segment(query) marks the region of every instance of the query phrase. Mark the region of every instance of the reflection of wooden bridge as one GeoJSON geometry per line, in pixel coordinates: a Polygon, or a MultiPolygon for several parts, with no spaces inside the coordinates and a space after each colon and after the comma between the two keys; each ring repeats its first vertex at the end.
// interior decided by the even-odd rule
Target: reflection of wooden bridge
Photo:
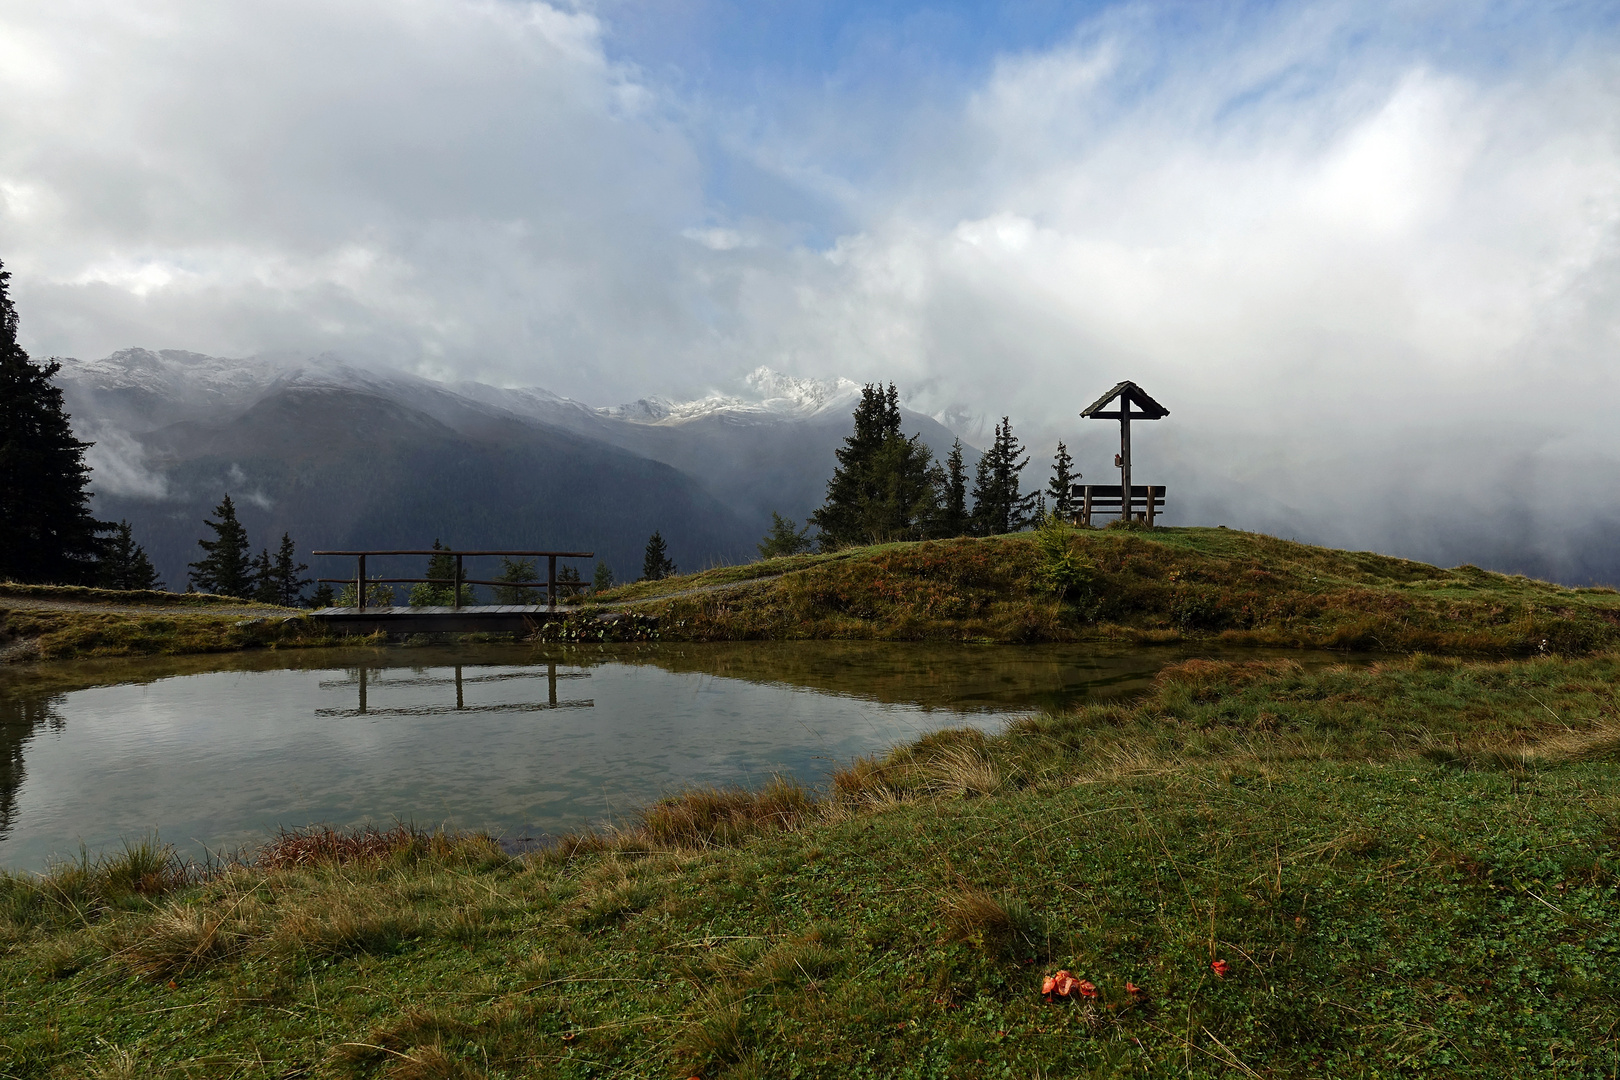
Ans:
{"type": "Polygon", "coordinates": [[[533,550],[458,550],[438,548],[353,551],[311,551],[311,555],[356,557],[354,576],[345,579],[319,578],[320,582],[354,587],[354,605],[316,609],[310,615],[328,628],[343,633],[406,635],[440,633],[521,633],[558,617],[556,606],[559,590],[584,590],[592,587],[588,581],[558,578],[557,559],[590,559],[595,553],[533,550]],[[445,557],[452,560],[453,572],[449,578],[411,577],[367,577],[367,558],[397,556],[445,557]],[[379,585],[391,586],[398,584],[428,584],[449,590],[453,602],[446,606],[404,606],[367,604],[367,588],[379,585]],[[470,557],[502,557],[508,559],[546,559],[547,577],[516,580],[466,577],[463,560],[470,557]],[[545,604],[475,605],[462,603],[463,587],[481,585],[506,589],[545,590],[545,604]]]}
{"type": "Polygon", "coordinates": [[[428,704],[376,707],[369,704],[368,667],[359,667],[353,680],[332,680],[319,683],[322,690],[353,684],[357,690],[357,709],[321,708],[314,714],[323,717],[380,716],[433,716],[457,713],[496,713],[527,712],[594,707],[594,699],[558,700],[558,680],[590,679],[590,673],[581,671],[558,671],[556,662],[545,664],[545,670],[524,670],[494,674],[463,676],[463,665],[454,665],[452,677],[416,675],[409,678],[384,680],[380,685],[387,689],[414,687],[455,686],[455,704],[428,704]],[[465,698],[466,685],[540,679],[547,680],[547,700],[511,703],[467,704],[465,698]]]}

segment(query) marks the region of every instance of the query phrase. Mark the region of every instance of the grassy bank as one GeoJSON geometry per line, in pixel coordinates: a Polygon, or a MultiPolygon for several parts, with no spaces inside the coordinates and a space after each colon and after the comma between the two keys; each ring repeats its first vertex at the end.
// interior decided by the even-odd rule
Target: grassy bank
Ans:
{"type": "Polygon", "coordinates": [[[219,653],[264,647],[311,647],[340,642],[299,616],[300,612],[212,594],[179,594],[156,591],[124,591],[67,586],[23,585],[0,582],[0,662],[219,653]]]}
{"type": "MultiPolygon", "coordinates": [[[[1337,551],[1234,530],[1198,528],[1113,528],[876,546],[729,566],[660,581],[634,583],[603,593],[596,601],[656,618],[656,629],[631,619],[609,628],[593,619],[598,603],[585,603],[572,623],[547,628],[549,639],[738,641],[807,639],[1056,642],[1099,639],[1131,643],[1220,642],[1235,645],[1507,656],[1541,654],[1577,655],[1620,647],[1620,594],[1609,588],[1569,588],[1466,566],[1450,569],[1363,552],[1337,551]]],[[[307,647],[337,643],[306,621],[250,618],[229,598],[0,584],[0,660],[20,660],[219,652],[266,646],[307,647]]]]}
{"type": "Polygon", "coordinates": [[[1062,641],[1100,638],[1146,643],[1209,639],[1246,645],[1497,655],[1577,654],[1620,646],[1620,597],[1612,588],[1574,589],[1465,566],[1450,570],[1370,553],[1337,551],[1223,528],[1069,530],[1055,539],[1031,534],[879,546],[723,568],[660,582],[640,583],[604,595],[604,599],[636,601],[639,609],[657,615],[665,639],[720,640],[827,638],[910,640],[1062,641]]]}
{"type": "Polygon", "coordinates": [[[515,1077],[520,1076],[886,1077],[1135,1075],[1392,1076],[1611,1075],[1620,1062],[1618,857],[1620,853],[1620,655],[1491,662],[1431,658],[1309,672],[1288,662],[1188,662],[1165,671],[1142,699],[1021,721],[1002,736],[947,732],[841,771],[825,794],[778,782],[758,792],[697,792],[656,805],[618,832],[570,838],[554,851],[512,859],[488,841],[409,834],[282,837],[260,862],[194,881],[147,848],[41,879],[0,879],[0,1057],[9,1076],[515,1077]],[[1042,976],[1064,968],[1096,986],[1095,998],[1043,1000],[1042,976]]]}

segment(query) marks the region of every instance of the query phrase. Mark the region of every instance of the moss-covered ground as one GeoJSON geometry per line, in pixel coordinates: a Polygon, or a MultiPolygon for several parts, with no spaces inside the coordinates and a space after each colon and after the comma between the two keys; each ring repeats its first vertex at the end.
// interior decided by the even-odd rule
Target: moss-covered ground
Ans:
{"type": "Polygon", "coordinates": [[[415,835],[281,837],[257,862],[197,878],[148,845],[37,877],[0,877],[0,1076],[517,1077],[1613,1076],[1620,1063],[1620,654],[1461,661],[1424,655],[1367,666],[1305,670],[1291,663],[1190,661],[1166,670],[1141,699],[1025,719],[1000,736],[947,732],[841,770],[825,793],[777,782],[758,792],[691,792],[655,805],[617,832],[567,838],[558,848],[514,858],[486,840],[415,835]],[[1042,998],[1042,978],[1064,968],[1095,988],[1095,997],[1042,998]]]}

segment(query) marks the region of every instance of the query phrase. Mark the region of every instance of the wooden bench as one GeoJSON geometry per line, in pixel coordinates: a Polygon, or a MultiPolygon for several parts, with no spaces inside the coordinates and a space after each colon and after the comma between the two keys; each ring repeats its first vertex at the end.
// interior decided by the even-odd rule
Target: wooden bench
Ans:
{"type": "MultiPolygon", "coordinates": [[[[1079,508],[1074,515],[1074,523],[1090,528],[1093,512],[1108,511],[1117,516],[1122,511],[1123,485],[1078,485],[1071,486],[1071,496],[1079,501],[1079,508]]],[[[1164,485],[1132,485],[1130,510],[1137,520],[1143,521],[1151,527],[1155,523],[1156,512],[1164,506],[1166,489],[1164,485]],[[1142,507],[1143,511],[1137,514],[1137,507],[1142,507]]]]}

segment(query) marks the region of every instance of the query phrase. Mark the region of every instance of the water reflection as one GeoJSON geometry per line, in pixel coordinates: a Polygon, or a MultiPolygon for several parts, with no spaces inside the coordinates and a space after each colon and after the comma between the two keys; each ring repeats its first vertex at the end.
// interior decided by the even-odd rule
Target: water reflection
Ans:
{"type": "Polygon", "coordinates": [[[426,668],[413,668],[415,677],[382,680],[382,668],[359,667],[350,670],[347,679],[320,681],[320,689],[355,686],[357,704],[355,708],[318,708],[314,715],[321,717],[366,716],[433,716],[464,712],[535,712],[561,708],[593,708],[595,702],[590,698],[558,700],[558,680],[590,679],[589,671],[559,671],[557,663],[549,662],[541,670],[524,670],[466,677],[461,663],[453,666],[453,676],[448,678],[428,675],[426,668]],[[547,702],[503,702],[467,705],[465,689],[467,685],[541,679],[547,681],[547,702]],[[371,691],[379,687],[388,689],[445,686],[454,686],[454,705],[423,703],[378,707],[370,702],[371,691]]]}
{"type": "MultiPolygon", "coordinates": [[[[758,784],[775,772],[818,783],[838,764],[950,725],[996,729],[1013,716],[1118,697],[1148,686],[1157,671],[1187,652],[1083,646],[983,647],[826,642],[565,647],[481,646],[323,650],[50,665],[0,672],[0,865],[34,869],[85,844],[93,851],[154,831],[192,855],[253,845],[281,826],[403,821],[512,835],[563,831],[624,813],[666,792],[689,785],[758,784]]],[[[1306,663],[1342,662],[1343,656],[1293,654],[1306,663]]]]}
{"type": "Polygon", "coordinates": [[[60,731],[65,723],[57,708],[61,698],[57,696],[16,698],[0,697],[0,841],[10,833],[17,810],[17,793],[24,780],[24,746],[43,728],[60,731]]]}

